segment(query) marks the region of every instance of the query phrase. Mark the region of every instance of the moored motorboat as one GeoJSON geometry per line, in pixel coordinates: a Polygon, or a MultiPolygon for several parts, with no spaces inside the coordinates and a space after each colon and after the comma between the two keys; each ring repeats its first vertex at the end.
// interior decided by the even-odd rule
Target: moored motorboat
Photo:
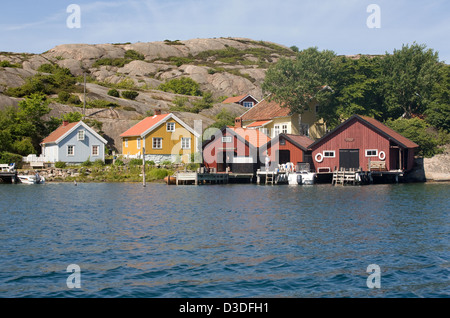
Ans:
{"type": "Polygon", "coordinates": [[[314,172],[304,171],[299,171],[297,172],[293,172],[289,173],[288,180],[289,184],[292,185],[313,185],[315,182],[315,174],[314,172]]]}
{"type": "Polygon", "coordinates": [[[19,175],[18,178],[22,184],[41,184],[45,183],[45,178],[42,177],[38,174],[34,174],[36,175],[19,175]]]}

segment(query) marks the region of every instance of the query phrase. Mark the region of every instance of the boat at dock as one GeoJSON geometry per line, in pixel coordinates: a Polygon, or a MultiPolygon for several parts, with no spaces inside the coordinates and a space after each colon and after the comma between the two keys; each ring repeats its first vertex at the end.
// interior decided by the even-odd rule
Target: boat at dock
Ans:
{"type": "Polygon", "coordinates": [[[38,174],[34,174],[36,175],[18,175],[18,180],[19,178],[20,183],[27,184],[41,184],[45,183],[45,178],[42,177],[38,174]]]}
{"type": "Polygon", "coordinates": [[[316,174],[312,172],[306,171],[300,171],[298,172],[290,172],[288,175],[288,184],[291,185],[313,185],[315,182],[315,178],[316,174]]]}

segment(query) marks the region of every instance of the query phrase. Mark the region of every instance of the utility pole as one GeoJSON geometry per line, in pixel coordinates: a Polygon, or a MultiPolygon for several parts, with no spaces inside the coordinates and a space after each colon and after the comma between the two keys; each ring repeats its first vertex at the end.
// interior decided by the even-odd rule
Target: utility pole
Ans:
{"type": "Polygon", "coordinates": [[[143,187],[146,187],[146,170],[145,155],[145,147],[143,147],[143,187]]]}
{"type": "Polygon", "coordinates": [[[84,72],[84,96],[83,111],[83,120],[85,119],[85,115],[86,103],[86,72],[84,72]]]}

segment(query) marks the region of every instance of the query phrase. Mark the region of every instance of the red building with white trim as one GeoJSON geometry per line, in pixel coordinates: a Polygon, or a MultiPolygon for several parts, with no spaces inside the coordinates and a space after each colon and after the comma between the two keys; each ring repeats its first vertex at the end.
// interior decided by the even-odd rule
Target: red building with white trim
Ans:
{"type": "Polygon", "coordinates": [[[361,168],[362,171],[369,171],[375,168],[380,171],[408,171],[412,169],[414,164],[414,157],[415,149],[419,147],[418,145],[373,118],[357,115],[353,116],[326,135],[309,146],[312,153],[312,158],[316,172],[331,172],[339,168],[350,169],[357,169],[361,168]],[[371,165],[369,168],[369,161],[371,165]]]}

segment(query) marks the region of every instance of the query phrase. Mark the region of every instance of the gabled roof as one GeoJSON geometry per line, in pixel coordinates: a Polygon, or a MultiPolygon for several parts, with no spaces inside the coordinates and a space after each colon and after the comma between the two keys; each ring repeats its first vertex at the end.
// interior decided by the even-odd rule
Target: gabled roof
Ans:
{"type": "MultiPolygon", "coordinates": [[[[270,138],[266,135],[258,130],[254,129],[237,128],[235,127],[224,126],[220,131],[220,135],[224,137],[226,130],[231,134],[236,136],[238,140],[252,147],[258,148],[270,141],[270,138]]],[[[218,132],[209,139],[205,141],[202,146],[204,148],[210,143],[217,138],[218,132]]]]}
{"type": "Polygon", "coordinates": [[[238,128],[234,127],[232,128],[227,128],[231,131],[245,139],[248,142],[255,147],[259,147],[267,143],[270,139],[267,135],[256,129],[252,129],[238,128]]]}
{"type": "Polygon", "coordinates": [[[147,135],[152,131],[157,128],[162,124],[170,119],[173,119],[182,126],[197,137],[201,136],[176,116],[171,113],[169,114],[155,115],[151,117],[148,117],[138,123],[119,136],[122,137],[140,137],[144,138],[147,135]]]}
{"type": "Polygon", "coordinates": [[[252,128],[263,127],[268,124],[272,122],[272,120],[267,120],[265,121],[258,121],[254,122],[251,124],[246,126],[246,128],[252,128]]]}
{"type": "Polygon", "coordinates": [[[331,136],[335,134],[336,131],[352,122],[354,120],[358,120],[386,138],[390,140],[400,146],[404,148],[417,148],[420,146],[415,143],[382,123],[373,118],[365,116],[359,115],[354,115],[348,119],[333,130],[309,146],[310,149],[316,146],[331,136]]]}
{"type": "Polygon", "coordinates": [[[281,107],[281,105],[274,101],[269,101],[264,99],[249,110],[240,117],[244,121],[259,121],[270,120],[274,118],[283,117],[289,117],[291,116],[290,112],[290,108],[286,107],[281,107]]]}
{"type": "Polygon", "coordinates": [[[97,138],[105,144],[109,143],[108,142],[90,127],[80,120],[79,122],[69,123],[68,124],[64,123],[54,131],[41,142],[41,144],[46,144],[53,143],[57,144],[62,141],[65,137],[81,126],[87,130],[88,130],[97,138]]]}
{"type": "Polygon", "coordinates": [[[308,137],[303,135],[299,135],[287,134],[282,133],[275,137],[271,140],[265,145],[265,148],[268,148],[269,144],[271,146],[279,142],[280,138],[283,138],[287,140],[299,148],[304,151],[308,151],[309,147],[314,141],[308,137]]]}
{"type": "Polygon", "coordinates": [[[245,94],[247,95],[242,95],[238,96],[230,97],[226,99],[222,102],[224,104],[239,103],[241,102],[248,97],[250,97],[256,101],[257,102],[259,101],[251,95],[249,94],[245,94]]]}

